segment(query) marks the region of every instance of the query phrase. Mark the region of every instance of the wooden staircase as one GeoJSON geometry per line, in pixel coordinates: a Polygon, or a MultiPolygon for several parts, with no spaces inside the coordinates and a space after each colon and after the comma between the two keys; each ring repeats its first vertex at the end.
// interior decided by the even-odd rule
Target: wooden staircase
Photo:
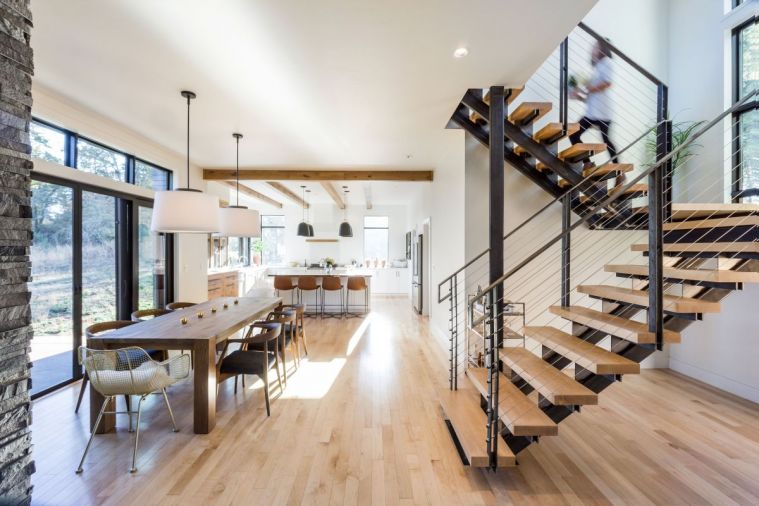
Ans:
{"type": "MultiPolygon", "coordinates": [[[[648,305],[648,268],[647,264],[608,264],[603,267],[605,272],[616,275],[621,283],[635,283],[633,288],[617,285],[579,285],[576,292],[587,296],[577,298],[582,302],[603,301],[602,310],[579,305],[546,307],[546,312],[563,319],[562,329],[552,326],[525,326],[522,330],[524,346],[499,348],[499,386],[498,413],[503,444],[499,444],[498,467],[515,466],[519,452],[544,436],[558,436],[558,423],[582,406],[598,404],[600,392],[627,374],[639,374],[641,361],[654,352],[655,338],[646,324],[633,318],[648,305]]],[[[681,342],[683,326],[701,319],[702,314],[720,312],[720,298],[748,283],[759,283],[759,204],[716,205],[675,205],[665,228],[665,252],[671,257],[663,271],[667,293],[664,297],[665,323],[664,342],[673,345],[681,342]],[[728,242],[712,242],[720,231],[732,239],[728,242]],[[719,265],[705,268],[705,262],[719,265]]],[[[486,427],[487,419],[482,407],[488,392],[488,370],[470,364],[458,392],[441,392],[441,406],[472,467],[487,467],[486,427]]],[[[633,245],[632,250],[646,254],[645,245],[633,245]]]]}

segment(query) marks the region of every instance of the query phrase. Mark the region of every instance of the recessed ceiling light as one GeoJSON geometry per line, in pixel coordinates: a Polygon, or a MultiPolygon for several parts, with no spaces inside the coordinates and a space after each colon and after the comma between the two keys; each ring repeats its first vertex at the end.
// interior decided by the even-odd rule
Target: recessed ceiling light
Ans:
{"type": "Polygon", "coordinates": [[[468,49],[465,47],[460,47],[455,50],[453,54],[454,58],[462,58],[466,57],[469,53],[468,49]]]}

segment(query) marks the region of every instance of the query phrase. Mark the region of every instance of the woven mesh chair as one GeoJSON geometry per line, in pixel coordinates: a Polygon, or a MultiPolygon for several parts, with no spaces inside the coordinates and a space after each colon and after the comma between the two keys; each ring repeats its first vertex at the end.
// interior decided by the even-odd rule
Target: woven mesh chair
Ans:
{"type": "Polygon", "coordinates": [[[136,472],[136,456],[139,439],[139,427],[142,401],[153,392],[161,391],[171,419],[174,432],[178,431],[165,388],[188,377],[190,368],[190,356],[183,354],[162,362],[153,361],[146,351],[138,347],[132,347],[114,350],[95,350],[81,346],[79,350],[79,358],[89,377],[91,387],[105,397],[103,404],[93,427],[92,432],[76,472],[81,474],[83,464],[103,415],[107,413],[112,414],[126,414],[130,417],[136,413],[136,425],[131,472],[136,472]],[[129,409],[124,412],[105,410],[108,405],[117,395],[140,395],[136,412],[129,409]]]}

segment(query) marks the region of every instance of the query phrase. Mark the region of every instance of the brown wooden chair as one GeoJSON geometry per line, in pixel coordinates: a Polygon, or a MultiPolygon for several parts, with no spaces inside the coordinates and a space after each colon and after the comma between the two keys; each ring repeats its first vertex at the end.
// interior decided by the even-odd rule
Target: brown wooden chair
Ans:
{"type": "MultiPolygon", "coordinates": [[[[95,337],[99,334],[105,332],[122,328],[136,323],[135,321],[125,320],[115,320],[96,323],[89,326],[85,329],[85,335],[87,339],[95,337]]],[[[88,374],[85,372],[83,376],[79,394],[74,413],[78,413],[89,379],[88,374]]],[[[167,353],[163,350],[145,350],[152,359],[160,361],[165,360],[167,353]]],[[[130,401],[129,396],[125,396],[128,411],[130,408],[130,401]]],[[[131,426],[131,417],[130,419],[130,428],[131,426]]]]}
{"type": "MultiPolygon", "coordinates": [[[[232,377],[255,375],[263,378],[267,416],[270,416],[269,380],[268,373],[272,366],[276,368],[279,384],[282,391],[282,381],[279,371],[278,354],[276,350],[277,342],[280,338],[282,327],[280,323],[270,321],[253,323],[245,337],[241,339],[227,339],[221,357],[217,364],[217,390],[221,382],[232,377]],[[240,343],[240,348],[226,355],[230,343],[240,343]],[[261,330],[261,333],[254,334],[254,330],[261,330]]],[[[237,381],[235,381],[235,394],[237,391],[237,381]]]]}
{"type": "Polygon", "coordinates": [[[368,311],[368,285],[365,278],[362,276],[352,276],[348,278],[347,285],[346,308],[345,316],[352,317],[363,317],[368,311]],[[360,292],[364,291],[364,313],[352,313],[349,311],[350,303],[350,296],[351,292],[360,292]]]}
{"type": "Polygon", "coordinates": [[[315,311],[314,315],[318,315],[320,307],[320,286],[317,280],[316,276],[307,275],[298,277],[298,283],[299,303],[304,305],[306,309],[305,315],[309,315],[308,308],[308,304],[303,302],[303,293],[314,292],[315,296],[315,311]]]}
{"type": "Polygon", "coordinates": [[[290,291],[291,295],[291,303],[294,303],[295,299],[296,290],[297,286],[292,282],[292,278],[289,276],[274,276],[274,287],[276,291],[276,295],[280,297],[280,292],[285,291],[290,291]]]}
{"type": "Polygon", "coordinates": [[[305,307],[303,304],[293,304],[291,305],[281,305],[276,309],[279,311],[286,309],[296,310],[295,332],[294,337],[299,358],[300,360],[300,346],[302,342],[304,355],[308,355],[305,327],[305,317],[304,319],[305,307]]]}
{"type": "MultiPolygon", "coordinates": [[[[270,312],[265,319],[266,322],[280,323],[281,329],[277,349],[282,361],[284,384],[287,385],[287,366],[286,351],[289,347],[296,369],[297,369],[299,358],[296,352],[295,343],[295,322],[297,318],[297,311],[293,309],[284,309],[280,311],[275,310],[270,312]]],[[[261,344],[253,345],[253,349],[262,350],[261,344]]]]}
{"type": "Polygon", "coordinates": [[[166,309],[173,311],[195,306],[196,304],[197,303],[185,302],[173,302],[166,305],[166,309]]]}
{"type": "Polygon", "coordinates": [[[134,322],[138,322],[168,314],[173,311],[170,309],[150,308],[152,309],[146,309],[134,311],[131,315],[131,320],[134,322]]]}
{"type": "Polygon", "coordinates": [[[339,298],[339,304],[340,310],[338,314],[329,314],[330,317],[337,317],[344,318],[344,287],[339,276],[325,276],[322,278],[321,311],[322,318],[326,315],[325,311],[325,307],[333,307],[335,304],[325,304],[327,292],[338,292],[339,298]]]}

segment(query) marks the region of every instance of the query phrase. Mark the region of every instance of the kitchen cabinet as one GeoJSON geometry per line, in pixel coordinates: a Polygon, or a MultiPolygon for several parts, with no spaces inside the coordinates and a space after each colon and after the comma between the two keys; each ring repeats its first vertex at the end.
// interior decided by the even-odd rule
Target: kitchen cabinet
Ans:
{"type": "Polygon", "coordinates": [[[410,279],[409,268],[384,268],[382,269],[376,269],[372,270],[371,287],[372,294],[403,294],[405,295],[409,293],[410,279]]]}
{"type": "Polygon", "coordinates": [[[239,271],[230,271],[228,272],[223,272],[210,274],[208,277],[208,299],[226,296],[231,296],[235,297],[239,296],[239,271]]]}

